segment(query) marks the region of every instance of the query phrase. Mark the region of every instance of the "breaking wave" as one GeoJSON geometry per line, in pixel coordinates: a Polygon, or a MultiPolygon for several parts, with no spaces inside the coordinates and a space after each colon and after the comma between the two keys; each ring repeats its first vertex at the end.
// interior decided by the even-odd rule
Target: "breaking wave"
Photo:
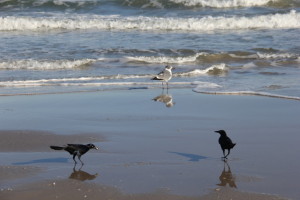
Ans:
{"type": "Polygon", "coordinates": [[[39,31],[57,29],[66,29],[70,30],[83,29],[117,30],[127,30],[150,31],[193,31],[198,32],[220,30],[254,29],[275,29],[300,28],[300,14],[293,10],[288,13],[282,14],[272,14],[249,17],[240,17],[236,16],[232,17],[215,17],[209,16],[200,18],[162,17],[147,17],[143,16],[131,17],[126,17],[115,15],[106,16],[92,15],[78,15],[74,16],[70,15],[59,15],[55,17],[43,17],[39,18],[31,17],[18,17],[14,16],[0,17],[0,31],[22,31],[26,30],[35,31],[39,31]]]}
{"type": "Polygon", "coordinates": [[[163,56],[143,56],[131,57],[127,57],[125,58],[129,61],[147,63],[156,63],[160,64],[162,63],[175,64],[192,63],[196,62],[197,58],[201,55],[205,55],[207,53],[196,53],[195,55],[182,57],[182,56],[177,57],[163,56]]]}
{"type": "Polygon", "coordinates": [[[26,8],[46,8],[65,9],[75,9],[89,7],[94,6],[100,3],[102,1],[92,0],[43,0],[25,0],[27,1],[21,0],[1,0],[0,3],[0,8],[6,8],[4,9],[14,8],[18,8],[18,7],[23,9],[26,8]]]}
{"type": "Polygon", "coordinates": [[[174,76],[184,77],[197,76],[206,75],[204,74],[213,75],[221,75],[225,73],[227,73],[228,69],[224,63],[220,63],[222,64],[213,65],[205,69],[195,69],[191,71],[187,72],[177,73],[179,74],[174,74],[174,76]]]}
{"type": "Polygon", "coordinates": [[[52,70],[67,69],[71,69],[83,67],[88,65],[97,61],[96,59],[88,59],[76,60],[70,61],[72,60],[55,60],[57,61],[40,60],[42,61],[30,59],[25,59],[23,60],[4,61],[0,62],[0,69],[13,70],[21,69],[32,70],[52,70]]]}

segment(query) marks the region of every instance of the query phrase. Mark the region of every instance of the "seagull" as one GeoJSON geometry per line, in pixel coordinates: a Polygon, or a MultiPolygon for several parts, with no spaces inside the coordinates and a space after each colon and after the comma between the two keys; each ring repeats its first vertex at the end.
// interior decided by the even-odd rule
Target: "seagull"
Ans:
{"type": "Polygon", "coordinates": [[[150,80],[158,80],[162,81],[162,86],[164,81],[165,82],[166,82],[168,88],[168,82],[172,77],[172,71],[173,67],[169,65],[168,65],[164,67],[166,68],[150,80]]]}
{"type": "Polygon", "coordinates": [[[218,130],[220,131],[215,131],[215,132],[220,134],[219,143],[222,149],[224,157],[222,158],[227,159],[227,157],[230,153],[230,149],[232,149],[236,144],[237,143],[233,143],[230,138],[229,138],[224,130],[218,130]],[[228,151],[227,155],[225,157],[225,149],[229,150],[228,151]]]}
{"type": "Polygon", "coordinates": [[[73,155],[73,159],[76,165],[77,163],[75,159],[76,155],[83,166],[85,164],[81,161],[80,157],[91,149],[96,149],[96,150],[100,149],[93,144],[85,144],[87,145],[79,144],[67,144],[67,145],[62,147],[58,146],[50,146],[51,149],[58,150],[64,150],[68,152],[72,155],[73,155]]]}

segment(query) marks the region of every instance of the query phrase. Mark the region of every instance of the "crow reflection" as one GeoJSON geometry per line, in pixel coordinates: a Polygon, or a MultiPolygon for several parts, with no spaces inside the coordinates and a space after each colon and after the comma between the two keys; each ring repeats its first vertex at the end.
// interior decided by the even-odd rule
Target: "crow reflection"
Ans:
{"type": "Polygon", "coordinates": [[[220,182],[219,184],[216,184],[220,186],[226,187],[227,183],[230,187],[237,188],[236,184],[235,183],[235,179],[233,175],[232,174],[229,164],[225,161],[224,160],[224,165],[223,170],[219,178],[220,182]],[[226,171],[226,167],[227,165],[227,169],[226,171]]]}
{"type": "Polygon", "coordinates": [[[97,173],[93,175],[86,172],[82,170],[81,171],[81,167],[79,170],[74,169],[76,168],[74,166],[73,171],[70,175],[69,178],[72,179],[78,180],[81,181],[91,180],[95,179],[98,175],[97,173]]]}

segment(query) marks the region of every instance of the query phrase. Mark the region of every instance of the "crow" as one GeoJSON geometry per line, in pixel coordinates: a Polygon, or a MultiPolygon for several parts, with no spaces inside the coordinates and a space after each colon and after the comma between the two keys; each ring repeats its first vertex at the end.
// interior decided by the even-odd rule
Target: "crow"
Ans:
{"type": "Polygon", "coordinates": [[[85,144],[87,145],[79,144],[67,144],[67,145],[62,147],[58,146],[50,146],[51,149],[58,150],[64,150],[68,152],[72,155],[73,155],[73,159],[76,165],[77,163],[75,159],[76,155],[83,166],[85,164],[81,161],[80,157],[91,149],[96,149],[96,150],[100,149],[93,144],[85,144]]]}
{"type": "Polygon", "coordinates": [[[233,143],[231,139],[229,138],[224,130],[218,130],[220,131],[215,131],[215,132],[220,134],[220,136],[219,140],[218,140],[223,152],[224,157],[222,158],[227,159],[227,157],[230,153],[230,149],[232,149],[236,144],[237,143],[233,143]],[[229,150],[228,151],[227,155],[225,155],[225,149],[229,150]]]}

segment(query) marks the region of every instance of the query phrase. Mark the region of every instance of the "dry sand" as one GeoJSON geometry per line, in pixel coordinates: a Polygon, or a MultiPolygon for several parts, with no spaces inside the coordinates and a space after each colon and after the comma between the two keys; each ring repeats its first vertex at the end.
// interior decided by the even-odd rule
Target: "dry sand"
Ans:
{"type": "Polygon", "coordinates": [[[66,200],[89,199],[168,199],[194,199],[207,200],[252,199],[261,200],[297,199],[299,194],[298,173],[300,162],[296,159],[299,151],[298,137],[300,111],[299,102],[286,100],[257,97],[213,96],[196,94],[187,90],[170,90],[176,103],[173,107],[166,107],[160,102],[150,101],[162,92],[157,90],[120,91],[78,94],[2,97],[0,126],[4,130],[0,132],[0,200],[31,199],[62,199],[66,200]],[[62,145],[67,143],[93,143],[101,147],[102,151],[91,151],[82,157],[86,165],[73,167],[73,162],[68,152],[52,151],[48,145],[62,145]],[[230,155],[227,164],[219,158],[222,154],[217,142],[218,137],[213,131],[220,128],[228,130],[230,137],[238,144],[230,155]],[[277,145],[286,147],[278,151],[277,145]]]}

